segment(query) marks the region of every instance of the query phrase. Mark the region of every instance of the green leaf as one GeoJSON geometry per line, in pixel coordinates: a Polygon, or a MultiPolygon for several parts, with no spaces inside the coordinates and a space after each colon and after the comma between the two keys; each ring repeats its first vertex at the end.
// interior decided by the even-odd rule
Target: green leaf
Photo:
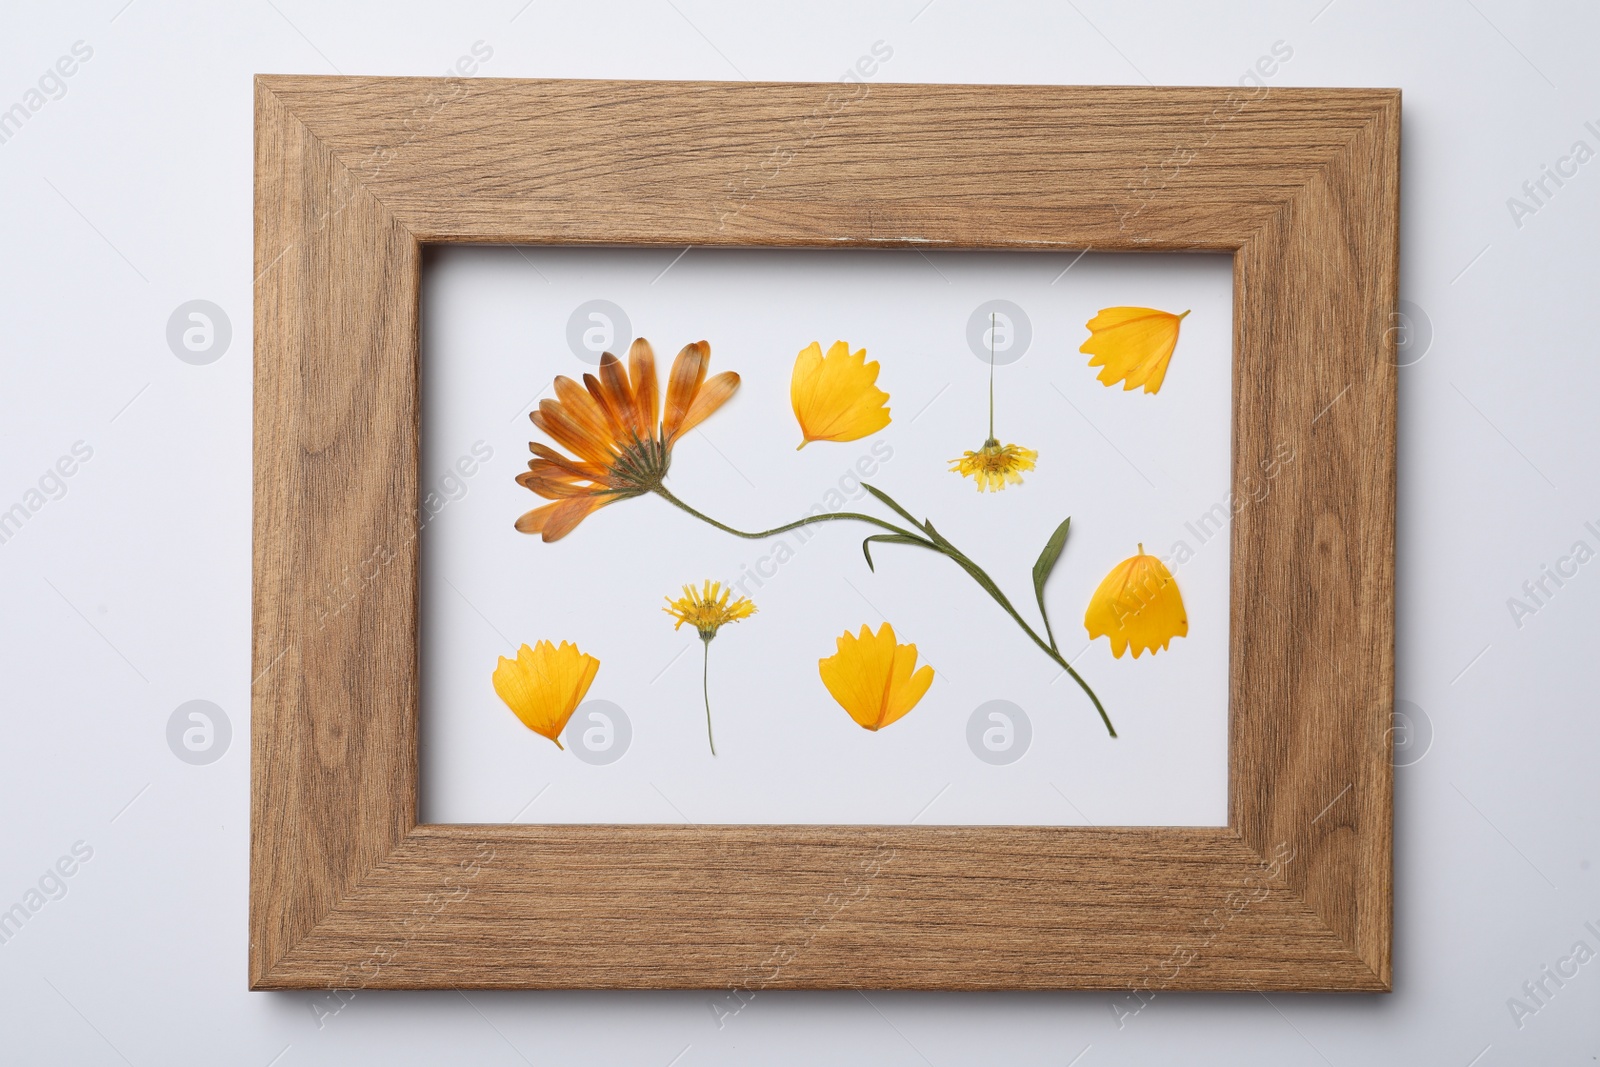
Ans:
{"type": "Polygon", "coordinates": [[[933,527],[930,520],[923,520],[921,526],[935,543],[948,553],[958,556],[963,555],[933,527]]]}
{"type": "Polygon", "coordinates": [[[862,549],[870,570],[876,571],[870,552],[869,545],[874,542],[893,544],[908,544],[928,548],[927,543],[920,539],[908,535],[896,534],[881,534],[867,537],[862,544],[862,549]]]}
{"type": "Polygon", "coordinates": [[[1034,586],[1037,594],[1042,600],[1044,587],[1064,548],[1068,536],[1071,519],[1069,517],[1058,526],[1047,541],[1032,569],[1034,586]]]}
{"type": "Polygon", "coordinates": [[[1052,646],[1055,645],[1044,597],[1045,585],[1062,553],[1068,536],[1071,519],[1067,517],[1056,529],[1047,541],[1033,567],[1032,574],[1036,597],[1052,646]]]}
{"type": "Polygon", "coordinates": [[[862,484],[865,489],[901,517],[914,526],[923,525],[907,511],[885,493],[870,484],[863,482],[862,484]]]}

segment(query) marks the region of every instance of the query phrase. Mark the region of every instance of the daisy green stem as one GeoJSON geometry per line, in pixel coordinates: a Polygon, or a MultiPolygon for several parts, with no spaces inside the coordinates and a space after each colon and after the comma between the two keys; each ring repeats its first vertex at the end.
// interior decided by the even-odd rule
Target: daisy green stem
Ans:
{"type": "Polygon", "coordinates": [[[709,638],[702,638],[704,651],[703,670],[703,691],[706,713],[708,738],[711,754],[715,757],[716,753],[712,728],[711,710],[709,703],[708,673],[709,669],[709,649],[711,642],[709,638]]]}
{"type": "Polygon", "coordinates": [[[679,499],[663,486],[657,486],[654,492],[670,503],[689,514],[724,532],[746,539],[762,539],[805,526],[823,522],[841,520],[852,520],[865,522],[903,536],[918,537],[915,533],[875,517],[861,513],[841,512],[809,516],[784,525],[757,532],[742,531],[724,524],[697,510],[679,499]]]}
{"type": "Polygon", "coordinates": [[[989,404],[989,431],[988,436],[989,440],[995,440],[994,427],[994,380],[995,356],[994,343],[996,324],[996,314],[991,312],[991,329],[989,333],[990,347],[989,404]]]}
{"type": "MultiPolygon", "coordinates": [[[[840,512],[811,516],[768,530],[757,532],[742,531],[717,521],[680,500],[663,486],[657,486],[653,492],[681,510],[722,531],[746,539],[762,539],[804,526],[822,522],[848,520],[865,522],[905,538],[910,543],[939,552],[952,560],[973,578],[1019,626],[1028,637],[1054,662],[1070,675],[1091,700],[1111,736],[1118,736],[1108,715],[1094,691],[1053,645],[1039,636],[985,571],[941,535],[934,533],[930,525],[923,523],[915,532],[863,513],[840,512]]],[[[890,502],[893,509],[909,517],[898,505],[890,502]]],[[[709,699],[707,695],[708,736],[710,729],[709,699]]],[[[886,497],[874,490],[874,494],[887,501],[886,497]]]]}

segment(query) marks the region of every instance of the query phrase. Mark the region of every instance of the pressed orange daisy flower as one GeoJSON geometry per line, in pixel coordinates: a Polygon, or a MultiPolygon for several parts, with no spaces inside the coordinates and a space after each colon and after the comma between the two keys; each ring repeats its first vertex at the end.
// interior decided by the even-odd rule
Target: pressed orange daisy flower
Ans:
{"type": "Polygon", "coordinates": [[[674,631],[687,622],[696,629],[704,647],[703,678],[703,694],[706,707],[708,742],[712,756],[716,756],[709,703],[709,646],[722,626],[749,618],[757,609],[751,600],[743,596],[732,600],[732,588],[723,588],[719,582],[705,580],[702,590],[697,591],[690,585],[683,586],[684,596],[674,600],[667,596],[667,606],[663,610],[675,619],[674,631]]]}
{"type": "Polygon", "coordinates": [[[642,337],[630,347],[627,370],[616,356],[605,353],[597,376],[585,373],[582,386],[563,375],[554,380],[556,399],[544,399],[530,416],[534,424],[571,453],[570,457],[543,443],[529,443],[535,457],[516,481],[549,502],[522,515],[514,524],[521,533],[540,534],[546,543],[561,539],[591,513],[613,502],[657,490],[670,467],[671,450],[677,439],[716,411],[736,391],[741,379],[732,371],[706,378],[711,348],[705,340],[686,345],[673,361],[662,411],[653,350],[642,337]]]}

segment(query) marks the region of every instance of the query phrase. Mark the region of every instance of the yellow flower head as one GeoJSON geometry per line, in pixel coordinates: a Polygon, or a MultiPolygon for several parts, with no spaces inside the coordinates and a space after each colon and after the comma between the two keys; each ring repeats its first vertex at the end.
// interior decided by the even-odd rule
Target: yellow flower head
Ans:
{"type": "Polygon", "coordinates": [[[1118,659],[1131,644],[1135,660],[1145,650],[1166,650],[1172,638],[1186,636],[1188,630],[1186,612],[1176,581],[1161,560],[1144,552],[1141,543],[1139,554],[1124,561],[1111,570],[1092,596],[1084,620],[1091,640],[1105,635],[1109,638],[1114,656],[1118,659]]]}
{"type": "Polygon", "coordinates": [[[1176,315],[1150,308],[1136,307],[1104,308],[1086,324],[1092,335],[1080,348],[1080,352],[1093,355],[1088,365],[1103,367],[1097,379],[1108,386],[1123,380],[1125,392],[1142,385],[1147,393],[1158,393],[1177,342],[1181,321],[1190,311],[1176,315]]]}
{"type": "Polygon", "coordinates": [[[847,632],[837,639],[837,653],[818,662],[821,679],[835,700],[864,728],[875,731],[903,717],[918,703],[933,682],[934,672],[928,664],[912,672],[918,656],[915,644],[897,644],[893,628],[886,621],[875,635],[863,624],[858,637],[847,632]]]}
{"type": "Polygon", "coordinates": [[[687,622],[697,630],[702,640],[710,641],[721,626],[746,619],[758,609],[746,596],[730,601],[732,590],[722,588],[718,582],[707,580],[699,592],[689,585],[683,586],[684,596],[675,600],[666,597],[668,606],[662,609],[676,619],[674,631],[687,622]]]}
{"type": "Polygon", "coordinates": [[[950,470],[958,472],[964,477],[974,477],[979,492],[1003,490],[1007,484],[1022,484],[1021,472],[1034,470],[1038,452],[1012,444],[1001,445],[995,438],[989,438],[979,451],[966,451],[961,458],[951,460],[950,470]]]}
{"type": "Polygon", "coordinates": [[[600,666],[598,659],[580,652],[576,645],[563,641],[557,649],[548,641],[539,641],[533,649],[523,643],[514,661],[501,656],[493,675],[494,688],[501,698],[528,728],[562,747],[559,736],[590,687],[600,666]]]}
{"type": "Polygon", "coordinates": [[[799,449],[816,440],[842,442],[860,439],[881,430],[890,423],[889,395],[875,386],[880,367],[877,362],[865,362],[865,348],[851,353],[847,342],[837,340],[823,357],[820,343],[814,342],[798,354],[791,379],[791,403],[804,437],[799,449]]]}

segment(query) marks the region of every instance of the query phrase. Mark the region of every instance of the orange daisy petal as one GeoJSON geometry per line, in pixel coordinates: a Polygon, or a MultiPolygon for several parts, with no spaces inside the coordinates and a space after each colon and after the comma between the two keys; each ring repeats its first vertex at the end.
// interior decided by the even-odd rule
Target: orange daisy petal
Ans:
{"type": "Polygon", "coordinates": [[[709,344],[703,340],[685,346],[678,354],[672,366],[668,385],[663,425],[663,435],[666,440],[674,440],[684,429],[683,424],[704,379],[710,352],[709,344]]]}
{"type": "Polygon", "coordinates": [[[736,391],[741,380],[737,373],[728,371],[716,375],[706,380],[695,396],[677,432],[679,436],[686,433],[719,409],[736,391]]]}
{"type": "Polygon", "coordinates": [[[615,434],[608,425],[604,412],[596,401],[576,381],[564,376],[558,376],[554,381],[554,388],[558,400],[573,419],[581,424],[599,439],[613,439],[615,434]]]}
{"type": "Polygon", "coordinates": [[[653,350],[646,338],[639,338],[632,342],[629,353],[630,378],[633,390],[634,412],[636,426],[641,439],[653,438],[658,428],[660,394],[653,350]]]}
{"type": "Polygon", "coordinates": [[[625,440],[629,435],[629,423],[624,421],[624,409],[612,407],[607,391],[596,376],[586,372],[583,377],[583,384],[602,414],[614,440],[625,440]]]}
{"type": "Polygon", "coordinates": [[[561,539],[590,514],[617,498],[608,496],[589,496],[559,501],[541,506],[526,513],[517,520],[515,526],[518,531],[530,534],[540,534],[544,542],[549,543],[561,539]]]}
{"type": "Polygon", "coordinates": [[[536,469],[540,461],[547,462],[577,477],[596,482],[603,482],[608,471],[606,466],[582,462],[569,458],[541,442],[529,442],[530,449],[537,458],[529,461],[529,469],[536,469]]]}
{"type": "Polygon", "coordinates": [[[634,414],[634,403],[631,386],[621,360],[607,352],[601,362],[599,381],[601,403],[612,414],[622,431],[620,437],[629,438],[637,434],[637,421],[634,414]]]}
{"type": "Polygon", "coordinates": [[[572,418],[558,401],[546,399],[541,401],[538,409],[530,413],[531,421],[560,444],[583,459],[602,464],[609,464],[614,456],[609,440],[596,436],[572,418]]]}
{"type": "Polygon", "coordinates": [[[547,500],[566,499],[581,496],[594,495],[597,487],[575,481],[567,473],[552,470],[548,467],[519,473],[514,480],[519,484],[547,500]]]}

